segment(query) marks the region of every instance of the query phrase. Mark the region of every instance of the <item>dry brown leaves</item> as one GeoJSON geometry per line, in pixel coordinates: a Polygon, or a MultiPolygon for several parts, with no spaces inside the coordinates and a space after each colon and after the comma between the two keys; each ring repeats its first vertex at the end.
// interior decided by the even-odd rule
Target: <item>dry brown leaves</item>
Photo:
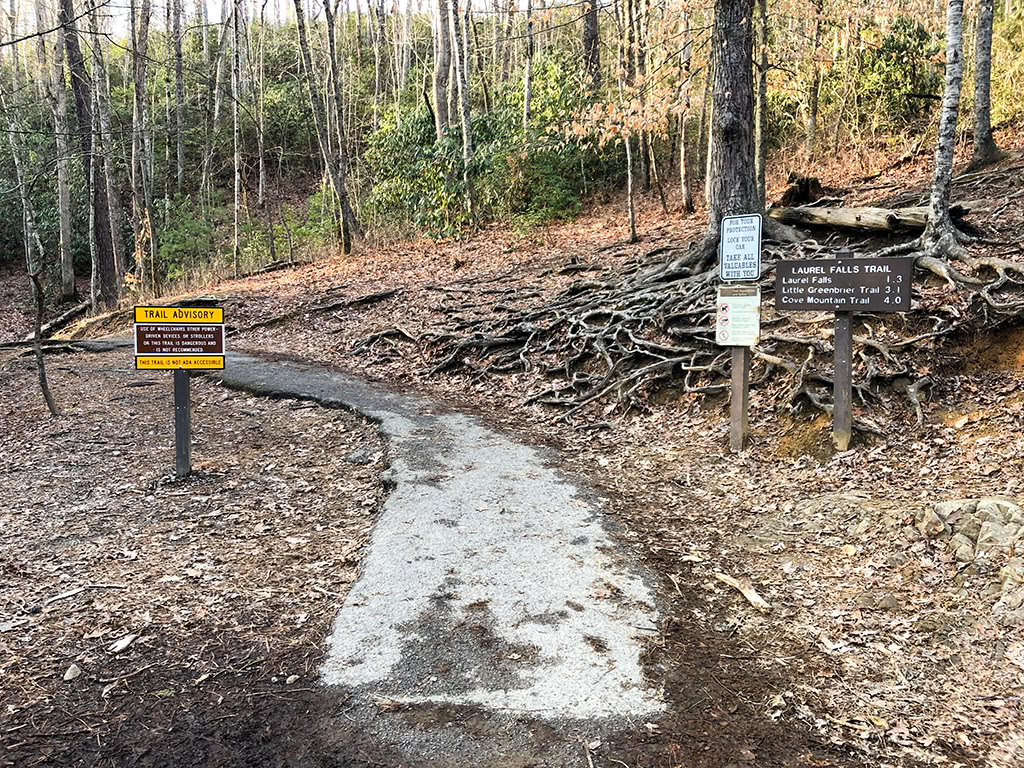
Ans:
{"type": "MultiPolygon", "coordinates": [[[[267,401],[222,389],[211,379],[192,380],[195,475],[183,482],[172,480],[173,416],[170,374],[134,371],[130,349],[118,353],[48,356],[51,387],[64,415],[52,420],[42,406],[29,359],[7,355],[0,368],[0,416],[5,438],[0,450],[0,664],[2,764],[28,765],[47,755],[61,765],[106,758],[122,765],[156,747],[178,718],[191,718],[197,740],[215,735],[194,725],[196,712],[222,724],[247,722],[261,700],[288,699],[314,687],[328,625],[355,578],[366,538],[384,493],[377,477],[387,458],[376,428],[351,414],[295,401],[267,401]],[[372,466],[351,466],[342,459],[357,448],[366,448],[377,458],[372,466]]],[[[200,753],[188,752],[176,764],[192,764],[200,753]]],[[[147,761],[174,763],[172,752],[147,761]]]]}

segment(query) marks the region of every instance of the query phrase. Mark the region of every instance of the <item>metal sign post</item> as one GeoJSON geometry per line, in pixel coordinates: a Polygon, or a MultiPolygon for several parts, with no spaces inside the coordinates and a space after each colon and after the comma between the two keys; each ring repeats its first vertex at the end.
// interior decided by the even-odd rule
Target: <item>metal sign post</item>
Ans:
{"type": "Polygon", "coordinates": [[[178,478],[186,477],[191,470],[190,370],[220,370],[224,368],[225,354],[224,313],[221,307],[135,307],[135,352],[136,368],[140,370],[173,370],[175,441],[175,473],[178,478]]]}
{"type": "Polygon", "coordinates": [[[173,370],[175,421],[175,473],[178,478],[186,477],[191,472],[191,422],[190,399],[190,374],[188,370],[181,368],[173,370]]]}
{"type": "Polygon", "coordinates": [[[756,283],[761,277],[761,238],[762,218],[759,213],[722,217],[720,232],[719,261],[719,276],[722,282],[731,284],[719,286],[716,307],[716,341],[719,345],[731,347],[730,424],[730,449],[734,452],[741,452],[745,446],[749,427],[749,384],[751,361],[751,348],[758,343],[760,323],[760,288],[756,283]]]}
{"type": "Polygon", "coordinates": [[[776,265],[775,311],[833,311],[835,316],[834,342],[833,441],[837,451],[848,451],[852,436],[852,328],[854,312],[906,312],[911,310],[911,288],[914,258],[857,258],[847,251],[833,260],[805,260],[779,261],[776,265]]]}

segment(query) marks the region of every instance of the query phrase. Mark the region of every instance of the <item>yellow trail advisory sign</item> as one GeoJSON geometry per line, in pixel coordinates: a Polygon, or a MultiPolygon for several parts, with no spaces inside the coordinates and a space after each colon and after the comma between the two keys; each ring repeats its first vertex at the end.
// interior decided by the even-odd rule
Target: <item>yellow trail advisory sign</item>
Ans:
{"type": "Polygon", "coordinates": [[[223,307],[154,307],[140,306],[135,308],[135,348],[136,370],[222,370],[225,366],[225,332],[223,307]]]}
{"type": "Polygon", "coordinates": [[[223,308],[217,307],[154,307],[136,306],[135,311],[135,323],[151,323],[220,324],[224,322],[223,308]]]}

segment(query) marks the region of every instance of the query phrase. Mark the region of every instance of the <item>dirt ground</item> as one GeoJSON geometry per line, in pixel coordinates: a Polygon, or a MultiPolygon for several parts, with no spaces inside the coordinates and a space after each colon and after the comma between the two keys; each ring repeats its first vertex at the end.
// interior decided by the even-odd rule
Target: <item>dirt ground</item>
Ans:
{"type": "Polygon", "coordinates": [[[192,381],[195,475],[180,483],[173,478],[173,409],[170,375],[135,371],[130,350],[50,357],[50,382],[64,415],[52,420],[39,399],[29,361],[6,353],[0,364],[0,419],[6,437],[0,450],[0,682],[0,766],[237,766],[320,765],[330,734],[317,726],[326,705],[316,681],[329,625],[356,575],[366,538],[386,492],[378,477],[388,458],[375,426],[355,415],[295,401],[267,401],[223,389],[207,377],[192,381]],[[368,465],[344,462],[355,451],[363,451],[368,465]]]}
{"type": "MultiPolygon", "coordinates": [[[[871,413],[882,435],[861,435],[849,453],[832,451],[827,417],[793,414],[779,405],[788,382],[772,377],[752,391],[751,449],[738,458],[726,452],[728,417],[725,401],[663,389],[639,412],[596,411],[575,430],[556,420],[560,414],[523,401],[541,379],[538,371],[497,376],[429,375],[430,350],[384,330],[399,329],[414,337],[491,311],[501,301],[540,302],[589,274],[561,270],[577,256],[598,270],[617,268],[647,250],[698,234],[702,221],[661,215],[651,200],[641,209],[642,244],[627,245],[622,208],[603,206],[576,222],[521,235],[492,229],[467,242],[379,247],[360,255],[210,287],[225,308],[234,347],[326,362],[367,378],[414,389],[520,436],[561,450],[566,471],[586,477],[610,499],[623,536],[659,575],[665,622],[646,650],[647,674],[667,692],[671,711],[640,733],[593,747],[594,766],[720,766],[725,744],[741,744],[744,765],[1023,766],[1024,631],[994,614],[993,577],[1004,561],[969,567],[955,558],[944,540],[924,537],[916,524],[921,514],[944,500],[993,496],[1024,500],[1024,329],[1009,328],[936,342],[925,350],[935,379],[920,428],[906,399],[887,396],[871,413]],[[751,586],[768,605],[759,611],[719,575],[751,586]]],[[[81,735],[97,742],[90,765],[108,748],[113,762],[148,746],[149,727],[187,763],[232,765],[226,751],[256,744],[252,765],[397,765],[345,725],[340,702],[319,702],[312,676],[330,616],[346,584],[306,581],[263,595],[255,585],[296,571],[248,564],[272,550],[286,564],[290,537],[308,539],[309,567],[328,556],[315,550],[317,523],[361,543],[381,493],[371,470],[342,489],[333,470],[350,449],[375,439],[373,430],[347,415],[225,394],[211,381],[197,382],[197,423],[220,423],[224,457],[243,451],[236,467],[216,463],[186,491],[158,481],[170,451],[165,388],[85,390],[83,366],[115,366],[80,354],[70,366],[52,357],[57,402],[78,402],[85,420],[51,422],[42,416],[23,360],[15,363],[16,401],[2,410],[44,460],[16,441],[2,446],[5,466],[27,467],[0,477],[3,493],[32,505],[30,521],[66,508],[90,520],[160,499],[162,511],[121,526],[80,533],[68,554],[39,523],[4,519],[3,546],[49,553],[46,568],[27,557],[2,561],[21,586],[2,585],[4,621],[26,622],[0,634],[0,645],[14,648],[0,681],[19,680],[15,712],[0,711],[0,738],[19,746],[13,763],[54,754],[81,735]],[[332,487],[339,509],[318,501],[330,523],[299,516],[279,535],[264,531],[258,557],[237,556],[239,541],[204,530],[203,515],[188,511],[196,496],[206,510],[236,504],[256,516],[294,450],[325,451],[324,436],[343,443],[311,460],[314,474],[283,475],[290,494],[307,480],[310,500],[332,487]],[[159,609],[161,591],[187,589],[215,600],[187,617],[159,609]],[[145,536],[160,536],[159,576],[131,580],[145,536]],[[251,451],[227,427],[236,420],[286,437],[251,451]],[[45,600],[93,580],[130,587],[87,591],[30,612],[45,600]],[[301,712],[321,712],[335,735],[327,748],[301,712]],[[144,429],[129,417],[144,402],[161,413],[144,429]],[[207,581],[209,562],[248,575],[207,581]],[[49,483],[62,474],[80,479],[61,484],[60,501],[48,502],[49,483]],[[167,686],[145,657],[151,650],[177,683],[167,686]],[[123,433],[147,458],[110,450],[123,433]],[[106,650],[126,632],[140,636],[120,655],[106,650]],[[88,704],[70,706],[83,679],[90,686],[88,704]],[[114,608],[138,594],[138,616],[114,608]],[[72,661],[84,671],[76,681],[60,680],[72,661]],[[335,758],[305,764],[314,746],[335,758]],[[94,449],[90,438],[113,431],[119,436],[94,449]],[[119,490],[140,466],[146,478],[119,490]],[[233,613],[238,605],[257,606],[242,619],[233,613]],[[209,703],[225,713],[223,732],[209,703]]],[[[906,196],[921,168],[902,168],[853,197],[906,196]]],[[[1024,206],[1016,204],[989,231],[996,240],[1024,222],[1024,206]]],[[[123,316],[89,326],[92,336],[126,330],[123,316]]],[[[169,752],[158,746],[144,758],[156,766],[169,752]]],[[[281,525],[285,507],[258,519],[281,525]]]]}

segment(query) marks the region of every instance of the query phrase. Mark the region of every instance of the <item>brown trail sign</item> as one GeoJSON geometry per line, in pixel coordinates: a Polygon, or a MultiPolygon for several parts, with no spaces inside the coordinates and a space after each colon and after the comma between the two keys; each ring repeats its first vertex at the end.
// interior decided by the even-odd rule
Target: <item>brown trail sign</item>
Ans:
{"type": "Polygon", "coordinates": [[[911,308],[911,289],[914,258],[855,258],[849,251],[833,260],[800,260],[780,261],[776,263],[775,311],[833,311],[835,316],[834,351],[833,438],[837,451],[847,451],[852,437],[852,320],[854,312],[908,312],[911,308]]]}

